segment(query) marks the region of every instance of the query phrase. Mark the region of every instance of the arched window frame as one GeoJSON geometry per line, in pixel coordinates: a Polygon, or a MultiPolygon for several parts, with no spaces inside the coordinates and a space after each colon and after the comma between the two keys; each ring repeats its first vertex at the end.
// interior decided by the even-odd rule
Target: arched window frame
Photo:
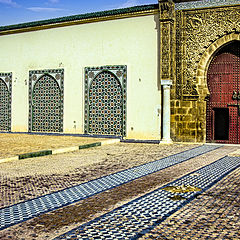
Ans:
{"type": "MultiPolygon", "coordinates": [[[[11,72],[9,73],[0,73],[0,81],[2,81],[4,85],[5,85],[8,92],[9,97],[8,102],[8,124],[7,122],[8,128],[3,131],[5,131],[10,132],[11,130],[11,113],[12,97],[12,74],[11,72]]],[[[1,128],[0,131],[2,131],[1,128]]]]}
{"type": "Polygon", "coordinates": [[[89,90],[93,80],[100,74],[104,72],[108,72],[114,75],[120,84],[122,90],[123,102],[123,112],[122,133],[122,137],[126,136],[126,125],[127,105],[127,66],[125,65],[114,65],[116,66],[111,66],[91,67],[86,67],[85,70],[85,75],[84,100],[84,133],[89,135],[88,131],[89,121],[89,90]]]}
{"type": "Polygon", "coordinates": [[[61,100],[61,111],[60,116],[61,114],[60,123],[61,127],[60,132],[63,132],[63,117],[64,97],[64,69],[48,69],[44,70],[35,70],[29,71],[29,118],[28,120],[29,132],[32,132],[32,117],[33,96],[34,88],[36,84],[39,80],[40,79],[46,75],[53,79],[56,81],[60,90],[61,100]]]}

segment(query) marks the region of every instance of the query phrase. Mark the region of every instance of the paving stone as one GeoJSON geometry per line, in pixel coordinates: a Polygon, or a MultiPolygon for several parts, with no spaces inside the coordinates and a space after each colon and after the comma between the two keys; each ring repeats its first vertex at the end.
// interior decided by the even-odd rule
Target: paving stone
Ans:
{"type": "Polygon", "coordinates": [[[199,147],[183,152],[152,162],[135,167],[88,182],[80,185],[47,195],[21,203],[11,206],[0,209],[1,220],[0,225],[0,230],[34,217],[39,215],[62,207],[104,191],[136,179],[147,175],[190,159],[199,155],[206,153],[215,149],[219,148],[219,146],[204,145],[199,147]],[[25,211],[27,207],[28,211],[25,211]]]}
{"type": "MultiPolygon", "coordinates": [[[[175,201],[171,200],[169,197],[174,195],[174,193],[164,190],[165,187],[170,186],[186,186],[188,185],[197,187],[202,189],[201,193],[205,191],[215,184],[228,174],[240,166],[240,158],[236,157],[224,157],[211,164],[204,167],[192,173],[186,175],[154,191],[128,203],[106,214],[76,228],[67,233],[55,238],[55,240],[63,239],[67,239],[69,235],[78,237],[78,239],[91,238],[97,239],[100,236],[104,236],[105,232],[111,232],[111,239],[136,239],[141,237],[180,208],[184,206],[198,196],[200,192],[177,193],[185,198],[185,200],[175,201]],[[121,223],[121,230],[122,232],[119,236],[119,231],[115,230],[121,223]],[[106,223],[111,222],[110,226],[106,223]]],[[[192,229],[185,229],[188,233],[192,229]]],[[[168,238],[172,240],[177,238],[168,238]]]]}
{"type": "Polygon", "coordinates": [[[236,239],[240,239],[240,217],[239,208],[240,196],[239,192],[240,180],[240,168],[238,168],[215,185],[202,194],[200,198],[196,198],[191,202],[176,212],[166,220],[162,222],[144,236],[140,238],[141,240],[166,239],[236,239]],[[173,223],[170,228],[168,226],[171,221],[173,223]]]}
{"type": "Polygon", "coordinates": [[[9,206],[17,203],[22,202],[78,185],[85,182],[123,170],[160,159],[164,157],[194,148],[197,145],[187,144],[175,144],[168,146],[152,144],[132,144],[120,143],[118,144],[105,146],[98,148],[94,148],[77,152],[69,153],[58,155],[50,155],[38,158],[34,158],[11,162],[1,164],[0,171],[0,208],[9,206]]]}

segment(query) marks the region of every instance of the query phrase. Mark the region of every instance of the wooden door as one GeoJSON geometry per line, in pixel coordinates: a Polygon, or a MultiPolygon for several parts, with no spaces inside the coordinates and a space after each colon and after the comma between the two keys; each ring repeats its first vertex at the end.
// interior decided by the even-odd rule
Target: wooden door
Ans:
{"type": "Polygon", "coordinates": [[[239,75],[240,65],[240,43],[236,41],[232,43],[221,49],[215,57],[210,64],[207,76],[208,83],[208,87],[210,92],[210,97],[207,103],[207,141],[211,142],[226,143],[240,143],[240,112],[239,108],[240,100],[239,75]]]}

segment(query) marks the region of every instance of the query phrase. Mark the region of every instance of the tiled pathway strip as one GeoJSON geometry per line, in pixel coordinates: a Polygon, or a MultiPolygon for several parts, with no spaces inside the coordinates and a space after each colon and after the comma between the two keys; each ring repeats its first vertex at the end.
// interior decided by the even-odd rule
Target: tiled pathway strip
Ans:
{"type": "Polygon", "coordinates": [[[161,170],[168,167],[172,166],[200,155],[219,148],[219,146],[205,145],[198,147],[170,156],[164,158],[159,160],[138,166],[122,171],[97,179],[63,190],[33,199],[7,207],[0,209],[0,230],[4,229],[8,227],[30,219],[37,216],[73,203],[118,186],[124,184],[128,182],[147,175],[161,170]]]}
{"type": "Polygon", "coordinates": [[[53,240],[68,239],[77,239],[81,240],[90,239],[106,239],[110,240],[123,239],[125,240],[130,239],[134,240],[142,236],[169,216],[183,206],[192,200],[199,194],[199,192],[192,192],[177,194],[185,198],[184,200],[175,201],[168,198],[177,195],[162,189],[168,186],[175,186],[190,185],[203,189],[200,193],[208,189],[225,176],[240,166],[240,157],[225,157],[196,171],[186,175],[154,191],[128,203],[112,211],[62,235],[53,240]]]}
{"type": "Polygon", "coordinates": [[[139,239],[144,240],[158,240],[162,239],[175,240],[184,240],[209,239],[240,240],[240,213],[239,209],[240,197],[239,191],[240,181],[240,168],[239,168],[232,172],[225,178],[221,180],[201,195],[180,209],[170,216],[164,221],[159,224],[152,230],[139,239]]]}

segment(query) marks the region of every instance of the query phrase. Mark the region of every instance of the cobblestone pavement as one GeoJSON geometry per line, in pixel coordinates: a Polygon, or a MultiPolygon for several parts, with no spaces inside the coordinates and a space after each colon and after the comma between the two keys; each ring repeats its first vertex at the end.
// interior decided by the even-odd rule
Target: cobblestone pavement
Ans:
{"type": "Polygon", "coordinates": [[[0,133],[0,159],[30,152],[34,152],[36,151],[52,149],[61,148],[86,144],[100,141],[105,139],[100,139],[84,137],[68,136],[41,135],[19,134],[0,133]]]}
{"type": "MultiPolygon", "coordinates": [[[[156,160],[162,157],[195,147],[195,145],[179,145],[163,146],[144,144],[119,144],[92,149],[84,150],[80,153],[70,153],[57,156],[48,156],[35,159],[30,159],[21,161],[14,163],[6,163],[4,170],[1,168],[1,176],[12,181],[12,187],[18,177],[30,179],[24,181],[27,186],[33,186],[28,190],[23,183],[22,188],[22,192],[33,193],[34,196],[40,196],[44,194],[41,183],[45,178],[47,186],[52,187],[51,191],[54,191],[55,186],[51,176],[59,174],[59,180],[62,183],[69,182],[65,185],[60,187],[64,188],[70,186],[121,170],[148,162],[156,160]],[[39,181],[31,182],[36,176],[39,181]],[[60,180],[64,176],[64,180],[60,180]],[[28,185],[29,181],[32,184],[28,185]]],[[[171,167],[138,179],[118,187],[101,193],[66,207],[62,208],[0,231],[0,239],[22,239],[26,240],[31,239],[52,239],[70,230],[118,207],[140,196],[156,189],[169,182],[197,169],[213,162],[221,158],[238,149],[238,147],[230,146],[224,146],[219,149],[197,157],[171,167]]],[[[15,201],[6,201],[5,205],[24,201],[15,197],[15,201]]],[[[19,196],[17,188],[13,188],[16,190],[11,189],[14,197],[19,196]]],[[[60,185],[56,184],[56,190],[59,190],[60,185]]],[[[34,198],[31,195],[28,199],[34,198]]]]}
{"type": "Polygon", "coordinates": [[[0,164],[0,207],[4,207],[31,199],[54,192],[107,175],[132,167],[159,159],[163,157],[196,147],[196,145],[183,145],[179,144],[168,146],[161,146],[149,144],[130,144],[120,143],[120,144],[105,146],[58,155],[53,155],[4,163],[0,164]]]}
{"type": "Polygon", "coordinates": [[[7,207],[0,209],[0,230],[4,229],[10,226],[32,218],[44,213],[55,210],[60,208],[90,197],[97,194],[111,189],[134,180],[151,174],[172,166],[188,160],[197,156],[201,155],[219,148],[219,146],[207,145],[198,147],[176,154],[145,164],[128,169],[109,175],[69,188],[33,199],[7,207]]]}
{"type": "Polygon", "coordinates": [[[240,167],[232,173],[214,186],[175,213],[153,229],[153,230],[139,239],[142,240],[167,239],[171,240],[194,239],[223,239],[240,240],[240,167]]]}
{"type": "MultiPolygon", "coordinates": [[[[170,215],[179,208],[185,205],[195,197],[213,185],[223,177],[240,166],[240,158],[228,157],[224,157],[211,164],[178,179],[162,187],[130,202],[110,212],[64,234],[54,239],[56,240],[72,238],[70,239],[107,239],[111,240],[120,239],[136,239],[143,235],[156,224],[170,215]]],[[[239,216],[235,219],[238,223],[239,216]]],[[[221,232],[219,235],[223,235],[221,232]]]]}

